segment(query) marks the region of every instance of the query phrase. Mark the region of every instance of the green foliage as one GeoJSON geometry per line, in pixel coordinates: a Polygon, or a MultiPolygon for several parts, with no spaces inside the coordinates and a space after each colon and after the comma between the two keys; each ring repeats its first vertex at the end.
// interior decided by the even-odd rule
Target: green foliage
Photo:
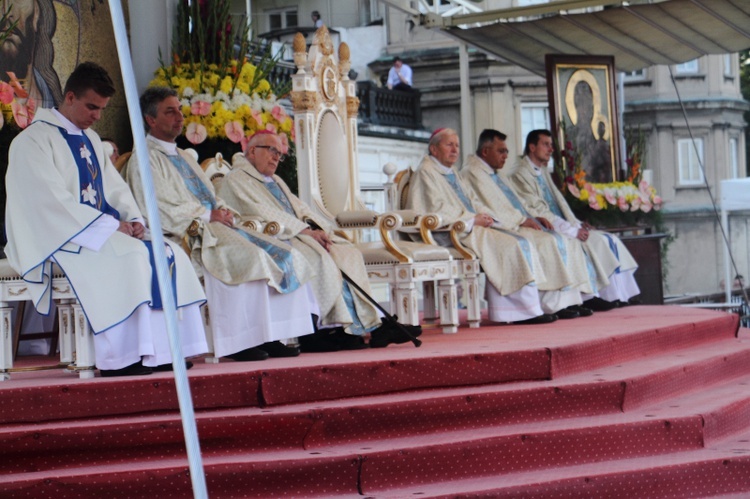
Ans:
{"type": "Polygon", "coordinates": [[[10,36],[11,31],[15,28],[18,23],[18,19],[11,22],[10,12],[13,6],[12,2],[4,9],[0,15],[0,45],[10,36]]]}
{"type": "MultiPolygon", "coordinates": [[[[239,61],[238,74],[244,64],[251,62],[257,67],[250,88],[256,88],[262,79],[267,79],[271,85],[270,93],[280,97],[286,95],[291,89],[291,80],[275,84],[268,76],[280,60],[281,52],[274,57],[271,52],[271,44],[264,45],[250,42],[250,26],[246,21],[239,26],[234,26],[231,21],[230,0],[193,0],[189,4],[187,0],[181,0],[177,8],[177,18],[172,43],[172,64],[168,65],[159,53],[160,65],[166,76],[175,76],[179,66],[184,65],[190,66],[199,74],[204,75],[210,70],[215,71],[220,80],[232,72],[233,60],[239,61]]],[[[203,88],[203,81],[199,87],[203,88]]]]}

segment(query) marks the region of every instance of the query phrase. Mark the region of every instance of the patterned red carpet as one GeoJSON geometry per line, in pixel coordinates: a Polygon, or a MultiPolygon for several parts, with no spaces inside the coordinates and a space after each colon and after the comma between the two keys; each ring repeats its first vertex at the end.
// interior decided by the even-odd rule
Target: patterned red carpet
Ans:
{"type": "MultiPolygon", "coordinates": [[[[686,308],[638,306],[543,326],[488,326],[444,336],[438,329],[425,330],[421,349],[408,344],[385,349],[317,354],[253,363],[222,362],[216,366],[199,362],[189,371],[210,497],[681,497],[742,496],[750,493],[750,331],[737,332],[737,316],[686,308]]],[[[172,373],[129,378],[81,380],[61,371],[14,373],[12,381],[0,383],[0,497],[58,497],[191,497],[190,483],[172,373]]],[[[18,361],[19,367],[41,361],[37,358],[18,361]]]]}

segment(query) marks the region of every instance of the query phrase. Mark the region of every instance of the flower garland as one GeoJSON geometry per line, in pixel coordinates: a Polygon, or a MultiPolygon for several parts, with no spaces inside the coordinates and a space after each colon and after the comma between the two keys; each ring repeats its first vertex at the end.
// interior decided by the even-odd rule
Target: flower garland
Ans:
{"type": "Polygon", "coordinates": [[[271,86],[267,80],[256,76],[257,67],[246,61],[231,60],[228,67],[220,68],[214,64],[203,65],[194,63],[181,64],[177,62],[171,66],[159,68],[149,86],[167,86],[175,89],[182,104],[182,111],[185,118],[185,136],[193,144],[199,144],[208,139],[227,139],[244,145],[250,136],[260,130],[269,130],[278,133],[286,150],[289,140],[294,140],[293,121],[271,92],[271,86]]]}
{"type": "Polygon", "coordinates": [[[645,135],[639,130],[635,138],[628,141],[628,155],[627,164],[629,168],[627,181],[604,183],[591,183],[586,180],[586,173],[581,162],[581,156],[572,140],[568,139],[564,123],[560,123],[560,128],[564,142],[555,166],[560,188],[576,215],[594,225],[611,226],[638,225],[644,223],[654,224],[655,215],[662,207],[663,201],[654,187],[642,179],[642,158],[645,151],[645,135]]]}

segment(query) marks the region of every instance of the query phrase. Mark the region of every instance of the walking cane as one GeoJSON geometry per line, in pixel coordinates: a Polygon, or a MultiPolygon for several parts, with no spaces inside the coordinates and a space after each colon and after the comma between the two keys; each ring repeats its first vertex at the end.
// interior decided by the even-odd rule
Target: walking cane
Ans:
{"type": "MultiPolygon", "coordinates": [[[[342,277],[384,315],[384,320],[396,327],[401,332],[413,343],[415,347],[421,347],[422,341],[417,338],[401,324],[397,321],[398,317],[389,313],[371,296],[366,292],[349,276],[343,270],[339,269],[342,277]]],[[[313,230],[323,230],[318,224],[308,218],[306,221],[313,230]]]]}

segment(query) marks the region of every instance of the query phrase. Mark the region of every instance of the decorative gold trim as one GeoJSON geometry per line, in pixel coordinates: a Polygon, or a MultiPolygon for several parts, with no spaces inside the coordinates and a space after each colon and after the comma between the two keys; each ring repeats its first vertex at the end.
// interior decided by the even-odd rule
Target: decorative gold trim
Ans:
{"type": "Polygon", "coordinates": [[[391,275],[388,271],[383,273],[375,271],[368,271],[367,273],[368,277],[374,276],[382,279],[387,278],[391,275]]]}
{"type": "Polygon", "coordinates": [[[198,236],[199,234],[200,222],[197,220],[193,220],[188,227],[186,231],[189,236],[194,237],[198,236]]]}
{"type": "Polygon", "coordinates": [[[301,91],[293,91],[290,95],[294,111],[297,112],[301,112],[314,110],[318,103],[318,97],[316,92],[307,90],[301,91]]]}
{"type": "Polygon", "coordinates": [[[281,227],[279,223],[275,221],[272,221],[267,223],[263,231],[263,233],[271,236],[275,236],[278,235],[281,230],[281,227]]]}
{"type": "Polygon", "coordinates": [[[437,244],[432,235],[432,230],[436,230],[438,228],[440,221],[438,216],[434,214],[429,214],[421,217],[420,230],[420,234],[424,243],[432,245],[437,245],[437,244]]]}
{"type": "Polygon", "coordinates": [[[61,289],[55,286],[52,287],[53,291],[54,291],[61,294],[66,294],[70,292],[71,290],[69,286],[68,285],[65,289],[61,289]]]}
{"type": "Polygon", "coordinates": [[[22,287],[24,288],[21,288],[17,291],[15,291],[11,288],[8,289],[8,294],[12,296],[19,296],[23,294],[27,291],[27,287],[22,287]]]}
{"type": "Polygon", "coordinates": [[[357,118],[358,112],[360,101],[358,97],[354,96],[349,96],[351,97],[346,97],[346,102],[347,116],[351,118],[357,118]]]}
{"type": "Polygon", "coordinates": [[[338,93],[338,77],[333,62],[329,59],[325,61],[320,69],[319,78],[320,93],[325,101],[330,104],[334,101],[338,93]]]}
{"type": "Polygon", "coordinates": [[[407,271],[404,269],[400,269],[398,275],[400,279],[405,279],[408,275],[407,271]]]}
{"type": "Polygon", "coordinates": [[[382,241],[386,247],[386,249],[402,263],[409,263],[412,261],[410,257],[401,251],[394,242],[389,231],[398,227],[400,224],[397,216],[393,214],[387,214],[382,216],[379,225],[379,229],[382,241]]]}
{"type": "Polygon", "coordinates": [[[476,258],[460,241],[460,236],[465,230],[465,224],[461,221],[456,221],[451,227],[450,234],[451,240],[455,248],[463,258],[469,260],[473,260],[476,258]]]}

